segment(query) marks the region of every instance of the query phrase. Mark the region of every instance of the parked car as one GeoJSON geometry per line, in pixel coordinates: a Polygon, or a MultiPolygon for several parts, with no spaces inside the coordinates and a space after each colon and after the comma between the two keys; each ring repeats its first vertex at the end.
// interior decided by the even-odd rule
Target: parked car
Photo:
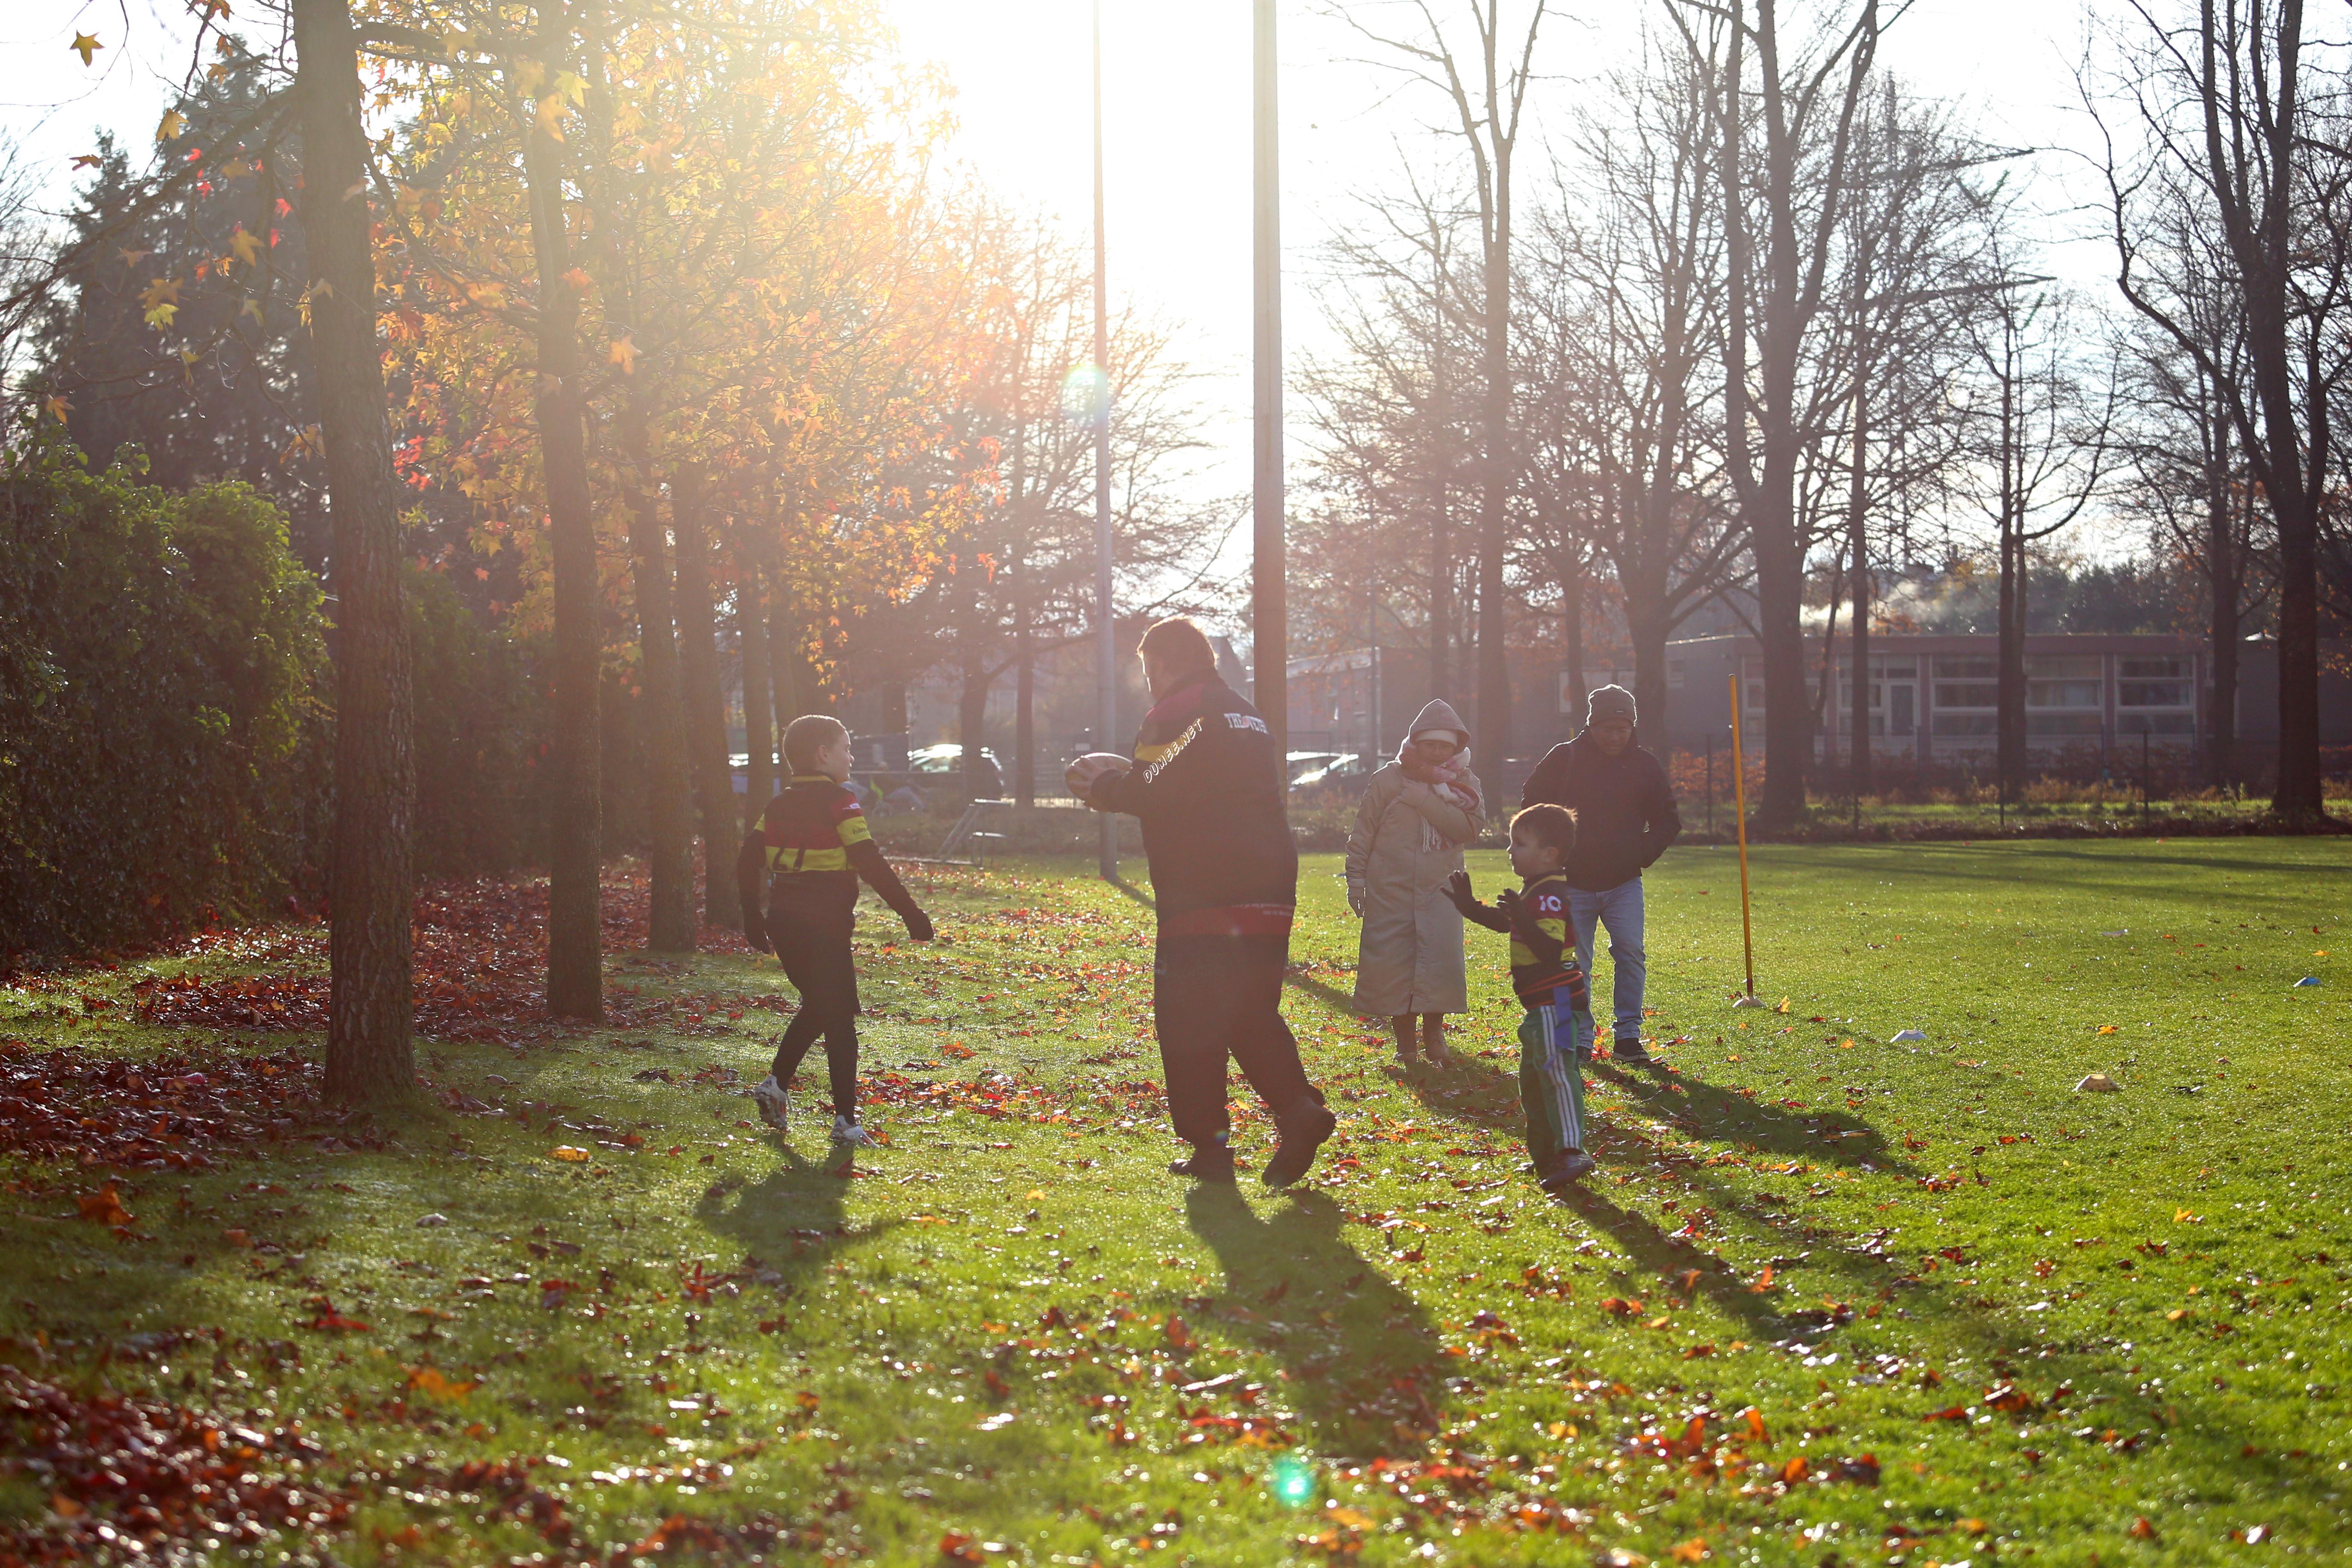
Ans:
{"type": "Polygon", "coordinates": [[[1293,791],[1305,790],[1330,785],[1339,785],[1360,779],[1371,771],[1362,758],[1355,754],[1334,754],[1323,762],[1294,776],[1291,785],[1293,791]]]}
{"type": "MultiPolygon", "coordinates": [[[[909,751],[908,773],[919,790],[923,789],[926,782],[952,789],[961,786],[964,775],[963,747],[958,743],[942,743],[909,751]]],[[[980,768],[975,796],[982,799],[1002,799],[1004,783],[1004,772],[992,749],[983,747],[980,755],[980,768]]]]}

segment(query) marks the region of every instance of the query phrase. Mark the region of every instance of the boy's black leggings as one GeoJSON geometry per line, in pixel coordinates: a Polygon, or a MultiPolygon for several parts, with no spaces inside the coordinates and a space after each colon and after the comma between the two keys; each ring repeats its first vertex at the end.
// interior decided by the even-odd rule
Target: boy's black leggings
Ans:
{"type": "Polygon", "coordinates": [[[771,904],[767,922],[770,937],[789,980],[800,993],[800,1009],[779,1042],[772,1071],[779,1084],[787,1084],[820,1035],[824,1039],[835,1115],[856,1121],[857,1044],[856,1019],[859,1005],[851,945],[853,920],[850,912],[787,907],[781,898],[771,904]]]}

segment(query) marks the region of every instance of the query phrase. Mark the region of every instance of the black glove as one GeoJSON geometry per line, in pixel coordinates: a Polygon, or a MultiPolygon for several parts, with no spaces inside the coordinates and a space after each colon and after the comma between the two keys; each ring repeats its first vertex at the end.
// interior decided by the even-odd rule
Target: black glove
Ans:
{"type": "Polygon", "coordinates": [[[1456,909],[1466,916],[1482,908],[1474,894],[1472,883],[1466,872],[1457,871],[1450,875],[1444,886],[1444,892],[1456,909]]]}
{"type": "Polygon", "coordinates": [[[928,942],[932,940],[935,935],[933,923],[925,912],[918,909],[908,912],[905,918],[908,930],[911,939],[918,942],[928,942]]]}

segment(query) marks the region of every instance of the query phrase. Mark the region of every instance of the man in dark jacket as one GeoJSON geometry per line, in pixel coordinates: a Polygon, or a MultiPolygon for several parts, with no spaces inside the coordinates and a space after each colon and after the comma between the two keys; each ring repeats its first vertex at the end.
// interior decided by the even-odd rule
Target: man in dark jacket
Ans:
{"type": "Polygon", "coordinates": [[[1280,1008],[1298,862],[1286,821],[1281,768],[1265,720],[1217,676],[1213,651],[1197,624],[1180,617],[1157,622],[1139,648],[1154,705],[1144,720],[1132,759],[1099,753],[1078,758],[1066,771],[1071,792],[1095,810],[1136,815],[1141,822],[1157,915],[1154,1009],[1174,1131],[1194,1150],[1171,1172],[1216,1182],[1234,1179],[1225,1066],[1228,1051],[1276,1119],[1279,1143],[1262,1176],[1268,1186],[1283,1186],[1303,1176],[1337,1122],[1307,1079],[1280,1008]]]}
{"type": "MultiPolygon", "coordinates": [[[[1675,841],[1683,828],[1670,782],[1656,757],[1632,743],[1637,716],[1634,697],[1622,687],[1609,685],[1590,694],[1586,728],[1572,740],[1551,748],[1526,781],[1521,805],[1549,802],[1570,807],[1578,817],[1577,844],[1566,868],[1580,970],[1591,977],[1597,926],[1607,926],[1613,970],[1614,1058],[1633,1065],[1650,1064],[1641,1039],[1645,978],[1642,873],[1675,841]]],[[[1590,1052],[1590,1041],[1580,1043],[1580,1054],[1590,1052]]]]}

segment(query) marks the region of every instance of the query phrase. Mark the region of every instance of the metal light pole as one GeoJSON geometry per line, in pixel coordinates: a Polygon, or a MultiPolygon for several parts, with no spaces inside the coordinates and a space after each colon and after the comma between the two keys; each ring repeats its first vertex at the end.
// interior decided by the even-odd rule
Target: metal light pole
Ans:
{"type": "Polygon", "coordinates": [[[1255,209],[1253,580],[1254,701],[1273,738],[1279,789],[1286,789],[1286,599],[1280,308],[1279,190],[1275,0],[1254,0],[1254,205],[1255,209]]]}
{"type": "MultiPolygon", "coordinates": [[[[1101,0],[1093,5],[1094,273],[1094,354],[1096,376],[1096,537],[1097,617],[1097,750],[1114,747],[1118,729],[1116,644],[1111,524],[1110,387],[1108,337],[1101,24],[1101,0]]],[[[1098,870],[1105,881],[1118,877],[1118,825],[1116,816],[1104,812],[1099,819],[1098,870]]]]}

